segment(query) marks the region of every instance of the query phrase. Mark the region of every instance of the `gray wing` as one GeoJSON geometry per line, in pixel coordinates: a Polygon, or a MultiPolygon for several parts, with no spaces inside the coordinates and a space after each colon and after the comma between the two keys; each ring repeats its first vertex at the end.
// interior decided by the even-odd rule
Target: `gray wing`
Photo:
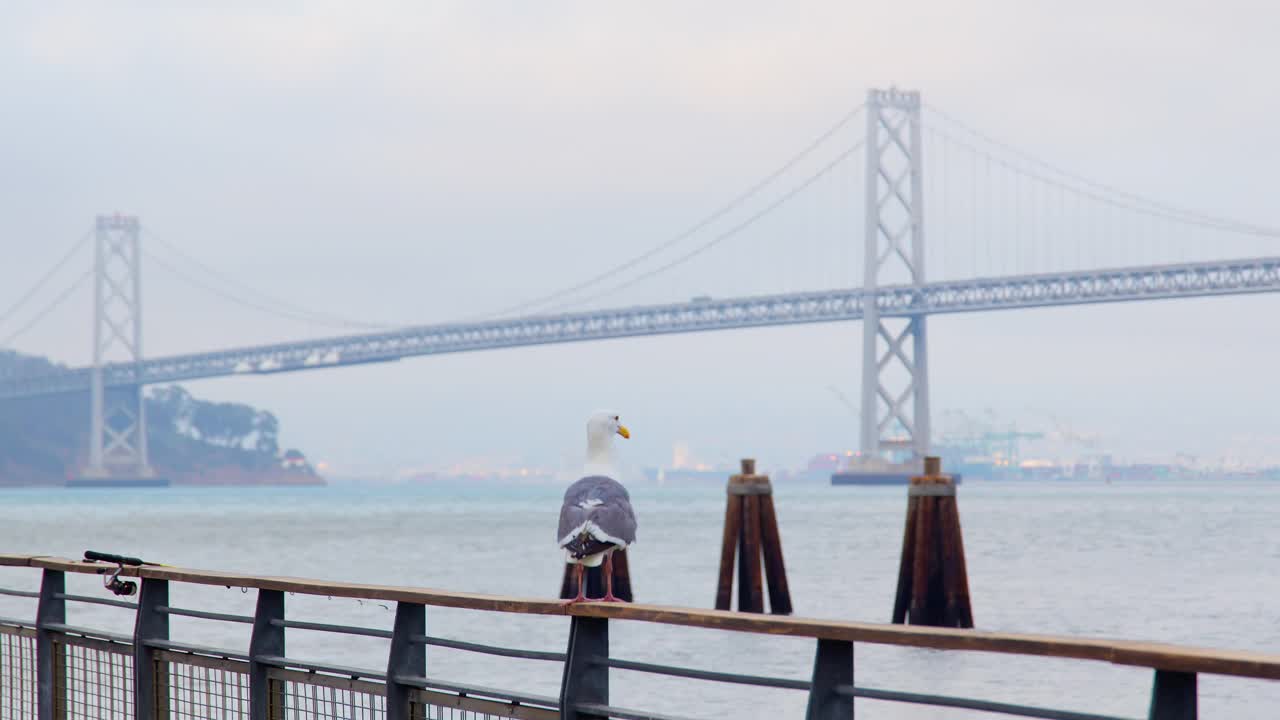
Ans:
{"type": "Polygon", "coordinates": [[[589,520],[607,535],[629,544],[635,541],[637,524],[627,489],[615,480],[604,476],[588,476],[578,480],[567,489],[561,509],[557,539],[562,545],[573,538],[567,537],[589,520]]]}

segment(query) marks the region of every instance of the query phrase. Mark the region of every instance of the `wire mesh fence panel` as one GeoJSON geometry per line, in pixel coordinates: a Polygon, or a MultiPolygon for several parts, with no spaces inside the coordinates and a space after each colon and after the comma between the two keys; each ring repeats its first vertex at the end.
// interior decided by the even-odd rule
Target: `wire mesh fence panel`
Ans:
{"type": "Polygon", "coordinates": [[[417,690],[412,694],[411,707],[411,720],[558,720],[560,714],[558,710],[546,707],[478,698],[469,696],[430,690],[417,690]]]}
{"type": "Polygon", "coordinates": [[[65,637],[54,642],[55,666],[61,665],[61,671],[55,669],[56,716],[68,720],[132,720],[134,715],[132,646],[124,644],[77,637],[65,637]]]}
{"type": "Polygon", "coordinates": [[[382,683],[273,668],[269,675],[271,684],[269,717],[273,720],[385,720],[385,688],[382,683]]]}
{"type": "Polygon", "coordinates": [[[156,654],[155,671],[157,675],[155,705],[158,717],[174,720],[247,720],[249,716],[249,667],[248,662],[176,652],[163,651],[156,654]]]}
{"type": "Polygon", "coordinates": [[[0,720],[26,720],[37,716],[36,698],[37,686],[36,648],[35,630],[28,628],[0,627],[0,720]]]}

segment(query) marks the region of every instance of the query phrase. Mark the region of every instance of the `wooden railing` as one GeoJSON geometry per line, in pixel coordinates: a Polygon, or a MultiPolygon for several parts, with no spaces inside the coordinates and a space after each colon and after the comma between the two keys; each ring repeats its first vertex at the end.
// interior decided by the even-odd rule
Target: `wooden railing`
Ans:
{"type": "Polygon", "coordinates": [[[137,718],[201,717],[183,713],[182,702],[221,708],[214,716],[257,720],[330,716],[313,708],[336,704],[346,707],[342,717],[428,718],[422,708],[449,708],[465,717],[480,715],[513,718],[659,718],[654,714],[609,705],[609,668],[712,681],[799,690],[809,693],[807,718],[850,718],[855,697],[966,708],[1019,716],[1070,720],[1115,720],[1108,716],[979,700],[866,688],[854,685],[853,646],[858,643],[1085,660],[1154,670],[1149,719],[1180,720],[1197,717],[1197,675],[1204,673],[1280,681],[1280,655],[1216,650],[1140,642],[835,621],[640,604],[588,603],[566,606],[553,599],[518,598],[408,587],[369,585],[156,566],[128,566],[44,556],[0,555],[0,566],[36,568],[43,572],[40,593],[0,588],[0,594],[38,598],[38,610],[33,621],[0,617],[0,640],[35,644],[33,673],[23,672],[19,646],[0,642],[0,674],[17,672],[21,677],[0,677],[11,686],[33,685],[39,720],[73,720],[79,716],[137,718]],[[623,660],[609,655],[610,621],[650,623],[813,639],[817,641],[810,681],[728,673],[623,660]],[[566,653],[538,652],[427,636],[425,614],[428,606],[529,615],[571,616],[566,653]],[[559,698],[531,696],[500,689],[468,687],[435,681],[425,675],[427,645],[560,664],[564,669],[559,698]],[[378,637],[390,640],[387,668],[375,671],[293,660],[285,652],[286,628],[378,637]],[[396,602],[394,627],[391,631],[288,620],[284,611],[284,593],[396,602]],[[170,582],[257,589],[257,610],[253,616],[171,607],[168,602],[170,582]],[[253,625],[248,652],[179,644],[168,638],[171,615],[253,625]],[[66,625],[66,602],[86,602],[129,608],[137,613],[132,637],[66,625]],[[141,579],[137,602],[65,593],[66,573],[100,574],[141,579]],[[106,676],[93,679],[110,703],[89,714],[76,686],[90,667],[101,673],[105,657],[106,676]]]}

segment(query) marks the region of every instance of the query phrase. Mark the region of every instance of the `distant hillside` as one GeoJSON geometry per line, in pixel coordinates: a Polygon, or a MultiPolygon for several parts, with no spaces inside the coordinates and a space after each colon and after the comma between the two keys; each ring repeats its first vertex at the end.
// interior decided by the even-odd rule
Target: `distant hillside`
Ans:
{"type": "MultiPolygon", "coordinates": [[[[151,388],[145,397],[150,461],[158,474],[176,484],[323,484],[298,450],[281,453],[278,443],[279,422],[271,412],[236,403],[216,403],[197,399],[178,386],[151,388]]],[[[88,457],[89,398],[87,392],[0,401],[0,486],[39,485],[61,485],[83,467],[88,457]]],[[[53,371],[58,367],[44,358],[0,350],[0,376],[53,371]]]]}

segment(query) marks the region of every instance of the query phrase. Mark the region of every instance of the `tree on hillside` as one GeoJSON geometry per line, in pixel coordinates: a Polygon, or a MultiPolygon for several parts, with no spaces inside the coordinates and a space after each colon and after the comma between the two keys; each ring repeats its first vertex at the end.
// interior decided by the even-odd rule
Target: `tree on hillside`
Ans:
{"type": "Polygon", "coordinates": [[[275,415],[268,411],[257,411],[254,421],[254,431],[256,435],[255,448],[259,453],[268,454],[275,456],[279,451],[278,437],[279,429],[279,422],[275,415]]]}
{"type": "Polygon", "coordinates": [[[270,411],[262,411],[240,403],[219,403],[203,401],[193,397],[184,389],[176,385],[154,389],[147,400],[148,422],[151,427],[156,427],[204,442],[228,448],[248,450],[273,457],[279,452],[279,420],[270,411]]]}
{"type": "Polygon", "coordinates": [[[257,412],[250,406],[237,403],[223,403],[197,402],[192,419],[193,426],[203,440],[225,447],[240,448],[248,437],[254,433],[257,412]]]}
{"type": "MultiPolygon", "coordinates": [[[[199,474],[237,465],[250,472],[278,469],[280,421],[274,414],[244,404],[208,402],[195,398],[181,386],[174,385],[149,387],[144,397],[151,461],[159,473],[199,474]]],[[[90,399],[87,391],[11,399],[0,404],[0,486],[23,485],[58,485],[81,471],[88,456],[90,399]]],[[[45,359],[0,349],[0,378],[11,375],[39,375],[63,368],[45,359]]]]}
{"type": "Polygon", "coordinates": [[[174,385],[154,389],[146,399],[148,422],[149,427],[157,427],[165,431],[175,431],[181,435],[193,437],[192,426],[192,416],[197,402],[184,388],[174,385]]]}

